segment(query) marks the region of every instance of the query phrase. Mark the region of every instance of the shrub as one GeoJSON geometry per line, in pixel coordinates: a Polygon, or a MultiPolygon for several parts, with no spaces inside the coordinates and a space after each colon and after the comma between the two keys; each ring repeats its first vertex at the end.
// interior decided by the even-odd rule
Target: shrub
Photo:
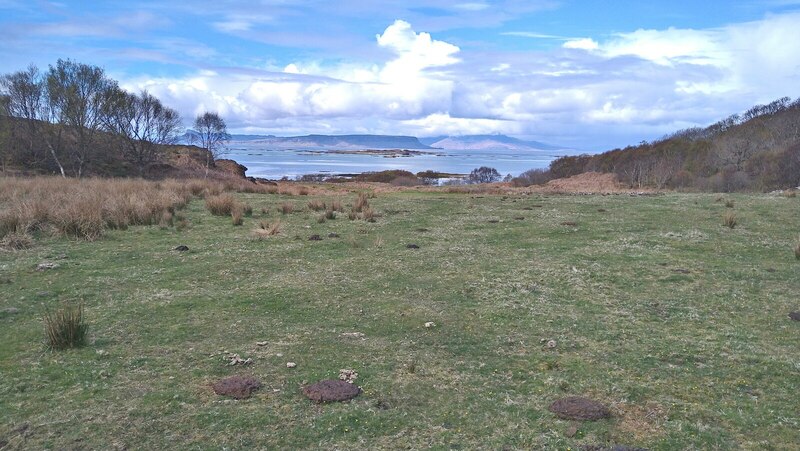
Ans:
{"type": "Polygon", "coordinates": [[[472,170],[468,177],[468,181],[473,184],[490,183],[498,181],[501,179],[501,175],[496,169],[488,167],[483,166],[472,170]]]}
{"type": "Polygon", "coordinates": [[[422,185],[424,183],[416,177],[408,177],[402,176],[404,177],[398,177],[392,180],[390,183],[392,186],[405,187],[410,187],[422,185]]]}
{"type": "Polygon", "coordinates": [[[54,312],[46,312],[43,319],[44,323],[46,343],[50,349],[59,350],[83,346],[86,342],[88,326],[84,321],[84,312],[82,304],[75,305],[66,303],[59,309],[54,312]]]}
{"type": "Polygon", "coordinates": [[[0,247],[10,250],[21,250],[28,249],[33,247],[34,241],[30,235],[26,233],[21,233],[13,232],[5,235],[5,236],[0,242],[0,247]]]}
{"type": "Polygon", "coordinates": [[[291,203],[285,202],[280,205],[280,209],[281,213],[285,215],[288,214],[292,213],[294,210],[294,205],[291,203]]]}
{"type": "Polygon", "coordinates": [[[208,197],[205,202],[206,209],[213,215],[218,216],[226,216],[230,215],[234,207],[237,203],[236,199],[231,194],[223,194],[219,195],[208,197]]]}
{"type": "Polygon", "coordinates": [[[723,225],[732,229],[736,227],[737,223],[737,221],[736,214],[732,212],[727,212],[723,217],[723,225]]]}

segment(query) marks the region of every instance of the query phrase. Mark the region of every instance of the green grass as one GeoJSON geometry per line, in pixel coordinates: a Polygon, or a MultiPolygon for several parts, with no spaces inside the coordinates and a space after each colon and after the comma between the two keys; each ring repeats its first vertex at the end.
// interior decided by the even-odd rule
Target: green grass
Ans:
{"type": "MultiPolygon", "coordinates": [[[[726,208],[711,195],[672,194],[654,197],[602,196],[487,196],[402,192],[369,199],[378,222],[338,220],[322,222],[304,205],[313,198],[330,202],[334,196],[236,195],[258,212],[235,228],[228,217],[214,217],[195,199],[183,213],[191,224],[185,230],[137,227],[111,232],[97,242],[45,239],[29,250],[0,253],[0,439],[13,448],[133,448],[137,449],[302,448],[572,449],[589,444],[619,444],[657,449],[792,449],[800,442],[798,400],[800,324],[789,320],[786,313],[800,308],[800,266],[791,250],[800,231],[800,201],[782,197],[734,195],[738,224],[734,230],[720,224],[726,208]],[[83,301],[90,334],[86,348],[56,352],[45,349],[41,315],[63,301],[83,301]],[[364,393],[352,403],[316,406],[304,399],[299,389],[306,383],[337,376],[342,367],[357,370],[364,393]],[[564,434],[571,424],[546,411],[553,399],[569,395],[587,396],[609,404],[613,419],[581,424],[574,438],[564,434]],[[265,385],[248,401],[232,401],[215,396],[209,384],[232,374],[254,375],[265,385]],[[281,234],[255,241],[250,233],[261,220],[281,222],[281,234]],[[223,350],[255,359],[252,366],[230,368],[223,361],[223,350]],[[61,263],[58,269],[37,272],[34,266],[45,259],[61,263]],[[281,202],[295,203],[294,213],[280,214],[281,202]],[[344,332],[363,332],[364,339],[341,337],[344,332]],[[171,250],[184,243],[190,252],[171,250]],[[315,233],[324,241],[307,241],[315,233]]],[[[343,197],[348,210],[356,196],[343,197]]]]}

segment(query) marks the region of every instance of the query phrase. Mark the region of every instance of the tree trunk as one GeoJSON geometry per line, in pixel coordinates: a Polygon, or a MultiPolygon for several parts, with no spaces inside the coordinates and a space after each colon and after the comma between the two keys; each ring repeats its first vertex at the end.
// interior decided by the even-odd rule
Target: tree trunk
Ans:
{"type": "Polygon", "coordinates": [[[62,178],[66,178],[65,170],[64,169],[58,158],[54,149],[51,144],[47,141],[47,146],[52,156],[60,171],[62,178]]]}

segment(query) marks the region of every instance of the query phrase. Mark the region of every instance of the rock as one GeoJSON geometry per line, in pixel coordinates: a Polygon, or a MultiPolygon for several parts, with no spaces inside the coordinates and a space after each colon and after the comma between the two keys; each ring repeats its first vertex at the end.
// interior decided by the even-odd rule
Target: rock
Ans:
{"type": "Polygon", "coordinates": [[[672,270],[673,272],[681,274],[689,274],[692,272],[689,270],[681,268],[677,268],[672,270]]]}
{"type": "Polygon", "coordinates": [[[547,409],[556,414],[559,418],[571,420],[592,421],[604,418],[607,418],[611,416],[609,409],[604,405],[598,402],[586,398],[573,396],[556,400],[547,409]]]}
{"type": "Polygon", "coordinates": [[[224,356],[223,360],[227,361],[229,366],[242,365],[248,365],[254,363],[252,358],[243,359],[239,354],[233,353],[224,352],[225,356],[224,356]]]}
{"type": "Polygon", "coordinates": [[[262,386],[260,381],[254,378],[238,376],[233,376],[218,381],[213,384],[212,387],[215,393],[219,395],[231,397],[235,399],[246,399],[250,397],[252,392],[258,389],[262,386]]]}
{"type": "Polygon", "coordinates": [[[296,368],[297,366],[298,365],[294,362],[287,362],[286,365],[286,367],[291,369],[292,368],[296,368]]]}
{"type": "Polygon", "coordinates": [[[358,377],[358,373],[354,370],[350,369],[340,369],[339,376],[339,380],[352,384],[358,377]]]}
{"type": "Polygon", "coordinates": [[[426,322],[424,325],[425,328],[432,328],[436,326],[437,325],[433,322],[426,322]]]}
{"type": "Polygon", "coordinates": [[[264,346],[268,344],[268,342],[266,341],[260,341],[255,343],[257,344],[255,345],[260,346],[264,346]]]}
{"type": "Polygon", "coordinates": [[[51,262],[42,262],[37,265],[37,271],[43,271],[60,268],[59,267],[61,266],[57,263],[51,262]]]}
{"type": "Polygon", "coordinates": [[[490,223],[498,223],[501,221],[494,219],[490,220],[487,221],[490,223]]]}
{"type": "Polygon", "coordinates": [[[331,238],[339,238],[339,235],[336,233],[329,233],[328,237],[331,238]]]}
{"type": "Polygon", "coordinates": [[[525,217],[520,216],[518,217],[513,218],[518,221],[521,221],[525,220],[525,217]]]}
{"type": "Polygon", "coordinates": [[[49,297],[53,295],[53,293],[49,291],[40,291],[36,293],[37,298],[38,297],[49,297]]]}
{"type": "Polygon", "coordinates": [[[798,312],[790,312],[789,315],[790,318],[795,321],[800,321],[800,311],[796,311],[798,312]]]}
{"type": "Polygon", "coordinates": [[[420,247],[416,244],[409,244],[405,247],[408,249],[420,249],[420,247]]]}
{"type": "Polygon", "coordinates": [[[18,308],[12,307],[8,307],[10,308],[7,308],[0,310],[0,313],[10,315],[19,313],[20,310],[18,308]]]}
{"type": "Polygon", "coordinates": [[[318,403],[331,402],[341,402],[348,401],[356,397],[361,393],[361,389],[357,386],[340,380],[324,380],[305,387],[303,390],[304,395],[310,400],[318,403]]]}
{"type": "Polygon", "coordinates": [[[557,343],[556,340],[548,340],[546,344],[546,347],[550,349],[554,349],[557,347],[557,343]]]}
{"type": "Polygon", "coordinates": [[[426,228],[417,228],[416,231],[422,233],[427,232],[430,230],[426,228]]]}
{"type": "Polygon", "coordinates": [[[189,249],[187,246],[183,245],[180,245],[174,248],[175,251],[184,252],[189,251],[189,249]]]}
{"type": "Polygon", "coordinates": [[[307,239],[310,241],[322,241],[322,239],[320,235],[316,234],[312,235],[307,239]]]}
{"type": "Polygon", "coordinates": [[[347,338],[364,338],[366,334],[359,332],[345,332],[347,333],[342,333],[341,336],[347,338]]]}

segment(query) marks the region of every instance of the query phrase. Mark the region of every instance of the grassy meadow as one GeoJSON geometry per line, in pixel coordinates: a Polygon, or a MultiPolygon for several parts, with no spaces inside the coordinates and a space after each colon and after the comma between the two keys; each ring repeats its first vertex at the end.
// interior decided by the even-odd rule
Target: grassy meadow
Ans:
{"type": "MultiPolygon", "coordinates": [[[[568,449],[620,445],[653,449],[796,449],[800,440],[800,322],[789,320],[788,312],[800,310],[800,262],[793,253],[800,233],[800,199],[780,196],[691,194],[586,196],[395,191],[367,198],[373,220],[349,213],[357,194],[335,187],[312,189],[308,195],[281,191],[231,194],[242,206],[239,227],[227,213],[211,215],[204,200],[185,191],[158,204],[174,210],[167,219],[157,216],[111,228],[89,241],[61,233],[40,233],[31,248],[0,251],[0,449],[421,449],[568,449]],[[43,315],[65,301],[83,304],[90,329],[86,347],[54,352],[44,346],[43,315]],[[310,382],[337,377],[340,369],[356,369],[363,393],[350,403],[315,405],[303,397],[300,389],[310,382]],[[611,419],[579,423],[559,419],[546,408],[557,398],[583,395],[609,405],[611,419]],[[236,374],[257,377],[264,386],[249,399],[236,401],[215,395],[209,385],[221,378],[236,374]],[[251,365],[227,365],[226,352],[253,359],[251,365]],[[343,205],[327,218],[319,203],[343,205]],[[46,261],[59,267],[39,271],[37,265],[46,261]],[[735,214],[735,226],[725,226],[729,212],[735,214]]],[[[0,208],[10,208],[9,196],[0,199],[0,208]]]]}

